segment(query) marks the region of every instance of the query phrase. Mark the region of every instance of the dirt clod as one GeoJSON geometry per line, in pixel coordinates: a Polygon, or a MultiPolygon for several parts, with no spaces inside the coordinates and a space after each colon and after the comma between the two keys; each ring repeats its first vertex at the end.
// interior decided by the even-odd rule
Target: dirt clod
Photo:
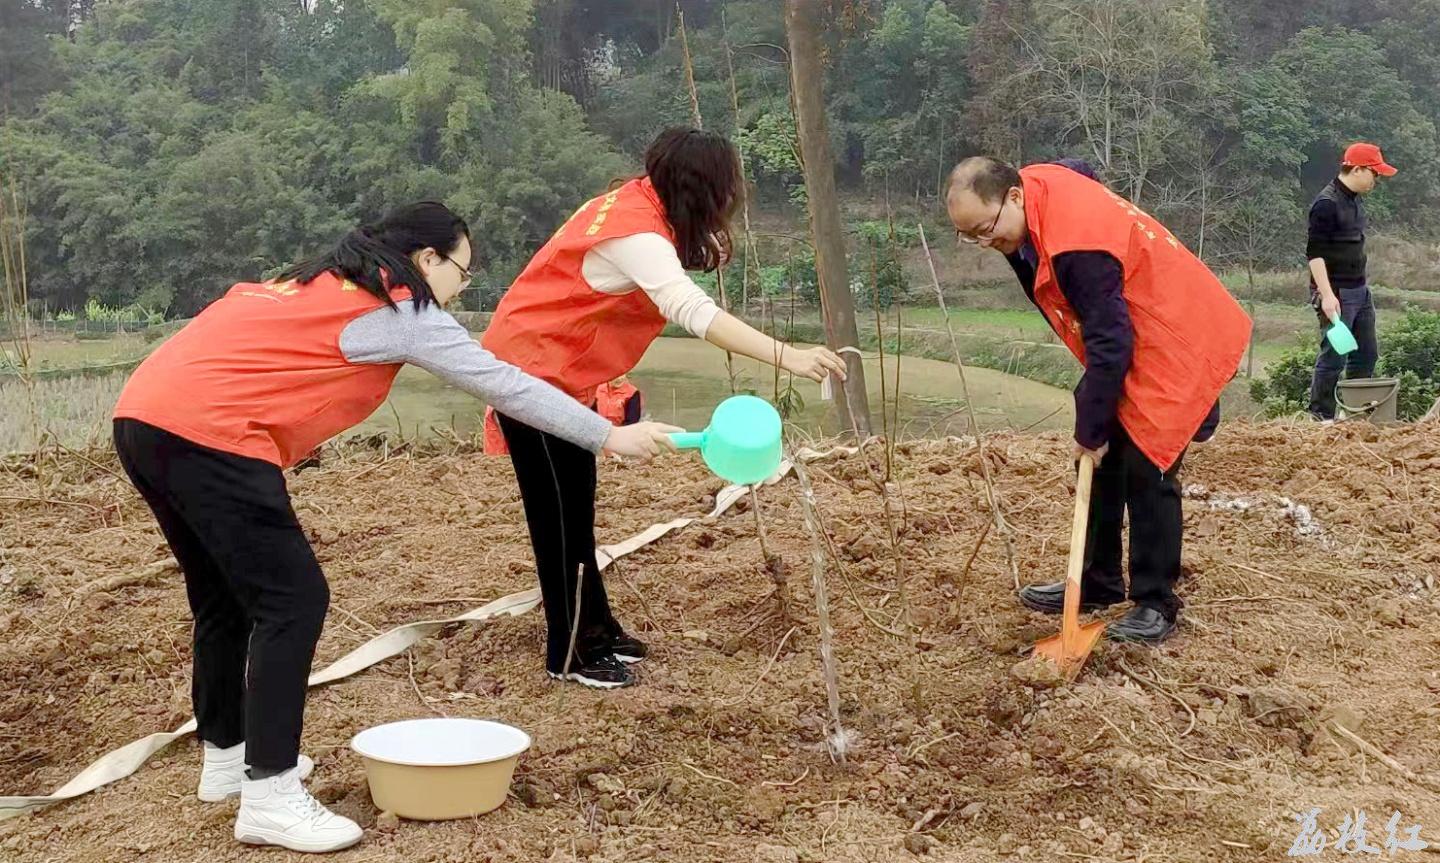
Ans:
{"type": "Polygon", "coordinates": [[[1051,689],[1064,685],[1065,679],[1058,666],[1049,660],[1039,656],[1031,656],[1012,666],[1010,673],[1014,679],[1034,689],[1051,689]]]}

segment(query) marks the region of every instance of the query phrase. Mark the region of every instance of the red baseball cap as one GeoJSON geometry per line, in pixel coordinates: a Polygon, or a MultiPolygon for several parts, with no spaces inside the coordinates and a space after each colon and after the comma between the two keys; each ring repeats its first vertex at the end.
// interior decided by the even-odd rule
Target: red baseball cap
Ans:
{"type": "Polygon", "coordinates": [[[1346,150],[1342,160],[1344,165],[1373,168],[1379,175],[1388,177],[1393,176],[1397,173],[1397,169],[1385,162],[1379,147],[1369,143],[1356,143],[1349,146],[1346,150]]]}

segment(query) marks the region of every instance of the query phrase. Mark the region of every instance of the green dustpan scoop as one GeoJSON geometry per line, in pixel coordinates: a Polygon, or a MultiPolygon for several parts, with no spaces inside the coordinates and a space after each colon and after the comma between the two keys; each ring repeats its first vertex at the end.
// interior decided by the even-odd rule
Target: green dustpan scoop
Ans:
{"type": "Polygon", "coordinates": [[[1352,332],[1340,318],[1336,316],[1331,327],[1326,330],[1326,337],[1337,354],[1344,356],[1358,349],[1358,344],[1352,332]]]}
{"type": "Polygon", "coordinates": [[[669,436],[677,447],[683,449],[699,449],[708,467],[717,475],[734,484],[747,485],[765,481],[777,471],[781,462],[782,422],[775,408],[764,400],[754,396],[744,395],[728,398],[715,409],[709,427],[703,432],[676,433],[669,436]]]}

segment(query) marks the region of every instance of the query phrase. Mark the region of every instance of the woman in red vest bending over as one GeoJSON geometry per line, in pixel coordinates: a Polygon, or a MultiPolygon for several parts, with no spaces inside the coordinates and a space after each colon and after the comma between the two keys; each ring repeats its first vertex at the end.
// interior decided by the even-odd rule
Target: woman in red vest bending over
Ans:
{"type": "Polygon", "coordinates": [[[441,204],[425,202],[398,208],[376,224],[350,232],[332,252],[293,268],[272,282],[238,284],[146,359],[129,380],[115,409],[114,435],[121,464],[153,512],[182,569],[195,621],[193,699],[204,756],[198,797],[210,802],[241,796],[234,836],[243,842],[316,852],[345,848],[362,838],[356,823],[328,812],[300,784],[314,764],[298,752],[307,681],[329,599],[328,585],[292,508],[282,473],[327,439],[363,420],[384,401],[402,364],[413,362],[581,452],[649,456],[668,445],[667,426],[643,423],[618,429],[559,390],[489,355],[442,307],[470,282],[471,247],[466,224],[441,204]]]}
{"type": "MultiPolygon", "coordinates": [[[[502,300],[481,341],[495,355],[561,388],[586,407],[595,406],[597,388],[632,370],[669,320],[720,348],[772,364],[817,382],[832,374],[844,378],[845,364],[826,348],[800,349],[779,343],[723,311],[686,274],[686,270],[714,271],[731,254],[730,220],[744,190],[737,152],[725,137],[678,127],[662,133],[645,154],[645,174],[581,206],[533,258],[502,300]]],[[[633,682],[627,665],[645,657],[646,645],[624,632],[612,615],[596,561],[594,528],[596,461],[593,453],[564,441],[497,405],[499,428],[511,454],[524,503],[543,597],[548,629],[546,664],[548,674],[598,688],[621,687],[633,682]],[[572,626],[576,630],[574,652],[570,648],[572,626]]]]}

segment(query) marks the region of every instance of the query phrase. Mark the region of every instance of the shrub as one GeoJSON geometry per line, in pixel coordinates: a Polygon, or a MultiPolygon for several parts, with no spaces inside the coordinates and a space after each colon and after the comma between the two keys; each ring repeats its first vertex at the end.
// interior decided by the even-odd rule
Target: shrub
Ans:
{"type": "Polygon", "coordinates": [[[1412,371],[1421,379],[1433,381],[1440,377],[1440,313],[1412,309],[1384,330],[1380,343],[1381,353],[1379,366],[1383,374],[1397,376],[1404,371],[1412,371]]]}
{"type": "Polygon", "coordinates": [[[1381,353],[1378,367],[1380,374],[1396,377],[1401,381],[1397,413],[1400,419],[1409,421],[1421,418],[1435,401],[1440,391],[1440,313],[1411,309],[1405,315],[1385,329],[1380,339],[1381,353]]]}
{"type": "MultiPolygon", "coordinates": [[[[1440,313],[1412,309],[1379,334],[1381,350],[1377,373],[1401,381],[1396,413],[1401,420],[1411,421],[1422,417],[1440,394],[1440,313]]],[[[1251,395],[1269,417],[1283,416],[1305,410],[1308,405],[1310,385],[1318,347],[1311,345],[1292,348],[1267,368],[1267,378],[1252,380],[1251,395]]]]}
{"type": "Polygon", "coordinates": [[[1308,408],[1310,388],[1319,347],[1312,344],[1295,346],[1287,350],[1278,360],[1267,367],[1267,377],[1254,379],[1251,383],[1251,397],[1257,404],[1261,405],[1265,416],[1271,418],[1303,412],[1308,408]]]}
{"type": "Polygon", "coordinates": [[[1412,421],[1423,417],[1440,396],[1440,382],[1424,379],[1411,370],[1407,369],[1396,375],[1399,381],[1399,391],[1397,399],[1397,415],[1401,420],[1412,421]]]}

